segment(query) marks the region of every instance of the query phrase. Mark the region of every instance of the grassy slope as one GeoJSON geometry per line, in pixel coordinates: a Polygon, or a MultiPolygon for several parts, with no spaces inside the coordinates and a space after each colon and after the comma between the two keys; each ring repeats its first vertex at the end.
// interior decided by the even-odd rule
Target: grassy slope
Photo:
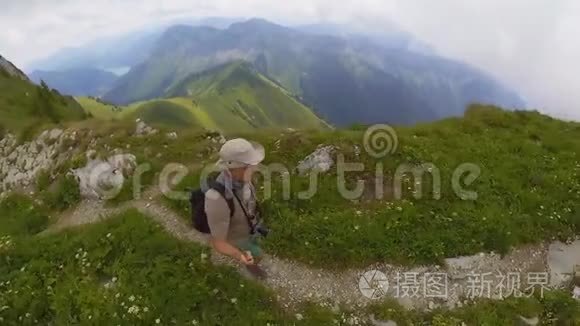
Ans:
{"type": "Polygon", "coordinates": [[[257,128],[291,127],[305,129],[317,129],[327,127],[311,110],[292,98],[289,93],[252,69],[249,65],[242,62],[237,62],[219,67],[208,72],[191,76],[166,92],[168,97],[180,97],[172,100],[174,103],[187,104],[200,124],[210,126],[216,126],[222,130],[249,130],[257,128]],[[189,103],[185,98],[189,99],[189,103]]]}
{"type": "Polygon", "coordinates": [[[128,109],[128,107],[117,107],[120,109],[116,109],[114,105],[108,104],[103,103],[98,101],[93,98],[85,97],[75,97],[76,101],[82,106],[86,113],[90,113],[94,117],[100,120],[112,120],[120,117],[120,111],[128,109]]]}
{"type": "MultiPolygon", "coordinates": [[[[344,308],[337,312],[312,304],[304,303],[294,312],[285,312],[275,299],[275,294],[256,283],[244,279],[231,268],[213,265],[210,261],[208,249],[195,244],[179,241],[162,230],[161,226],[134,210],[130,210],[99,224],[80,227],[57,234],[42,236],[33,236],[46,227],[49,211],[34,201],[16,194],[0,201],[0,220],[5,227],[0,233],[0,322],[4,325],[52,324],[59,325],[152,325],[156,324],[249,325],[349,325],[348,318],[352,313],[362,317],[372,313],[379,319],[396,321],[400,325],[460,325],[462,321],[469,325],[506,325],[519,323],[519,316],[533,317],[538,315],[542,321],[556,318],[560,324],[572,325],[580,322],[580,306],[565,292],[547,292],[544,298],[511,298],[505,301],[483,301],[452,311],[439,310],[425,314],[406,310],[391,301],[379,302],[368,308],[351,311],[344,308]],[[297,319],[295,313],[300,313],[302,319],[297,319]]],[[[371,325],[361,321],[360,325],[371,325]]]]}
{"type": "MultiPolygon", "coordinates": [[[[273,197],[265,202],[268,222],[273,232],[265,242],[267,250],[278,255],[325,267],[364,266],[381,260],[406,264],[440,263],[443,258],[486,251],[507,252],[512,246],[559,238],[564,239],[580,231],[580,124],[556,120],[534,112],[510,113],[487,107],[474,107],[462,119],[453,119],[407,128],[398,128],[399,148],[395,153],[380,160],[384,165],[386,184],[392,189],[393,176],[399,164],[417,164],[430,162],[439,168],[441,175],[441,199],[433,200],[430,175],[426,174],[423,180],[423,198],[414,199],[411,189],[415,180],[409,175],[402,187],[404,200],[393,200],[391,196],[381,201],[370,201],[376,159],[365,154],[362,144],[364,130],[348,130],[293,132],[267,131],[227,132],[228,137],[242,136],[263,143],[267,150],[267,163],[283,163],[290,171],[292,191],[290,199],[284,199],[279,188],[280,182],[276,173],[273,197]],[[294,170],[295,165],[320,144],[338,145],[347,162],[364,162],[365,171],[346,173],[348,184],[352,190],[357,179],[366,180],[367,190],[363,201],[345,200],[337,190],[336,169],[318,177],[318,192],[311,199],[298,199],[298,193],[309,187],[309,178],[297,176],[294,170]],[[466,162],[476,164],[481,170],[481,177],[465,188],[477,192],[478,200],[462,201],[452,189],[452,174],[458,166],[466,162]],[[362,152],[359,158],[355,155],[355,144],[362,152]]],[[[181,163],[194,168],[179,187],[196,186],[199,166],[214,163],[219,145],[208,140],[206,134],[193,130],[180,132],[178,140],[168,141],[164,134],[143,138],[131,137],[135,124],[127,121],[126,126],[100,125],[96,135],[101,145],[111,148],[129,148],[141,163],[151,163],[157,173],[168,163],[181,163]]],[[[172,201],[171,205],[188,218],[190,204],[186,201],[172,201]]],[[[125,200],[132,196],[129,186],[125,200]]]]}
{"type": "Polygon", "coordinates": [[[26,81],[7,75],[4,71],[0,69],[0,125],[9,130],[17,133],[30,132],[34,129],[44,125],[73,120],[78,120],[86,118],[82,108],[73,98],[63,96],[55,92],[49,92],[48,101],[42,101],[40,98],[41,87],[35,85],[26,81]],[[48,111],[48,104],[53,113],[51,117],[48,111]]]}
{"type": "Polygon", "coordinates": [[[240,319],[262,324],[269,322],[281,323],[292,318],[283,314],[268,291],[254,284],[241,279],[233,269],[213,266],[201,255],[207,255],[207,251],[196,245],[183,243],[160,230],[158,226],[135,211],[130,211],[102,224],[51,236],[37,238],[2,238],[2,244],[11,239],[7,246],[0,248],[0,319],[9,324],[35,323],[46,324],[90,324],[153,325],[158,318],[164,324],[191,324],[194,319],[206,325],[233,324],[240,319]],[[103,286],[107,282],[111,282],[111,287],[103,286]],[[138,311],[133,313],[136,306],[138,311]]]}
{"type": "MultiPolygon", "coordinates": [[[[167,91],[167,98],[135,103],[124,109],[118,116],[132,119],[140,118],[149,123],[174,127],[196,126],[212,130],[224,131],[250,131],[256,128],[284,128],[289,127],[303,129],[319,129],[328,127],[326,123],[321,120],[309,109],[294,99],[290,93],[258,73],[242,62],[236,62],[199,74],[193,75],[167,91]]],[[[83,99],[82,103],[94,116],[108,119],[111,109],[102,107],[95,108],[96,104],[83,99]],[[104,110],[108,114],[101,114],[104,110]]]]}
{"type": "MultiPolygon", "coordinates": [[[[424,197],[415,200],[411,190],[415,180],[408,174],[403,185],[403,200],[386,199],[381,201],[353,201],[344,199],[338,191],[335,169],[318,178],[318,191],[311,199],[298,199],[297,194],[309,187],[309,178],[295,175],[293,167],[320,144],[338,144],[346,162],[363,162],[365,171],[346,173],[349,189],[353,189],[357,179],[364,179],[371,193],[376,160],[366,155],[362,146],[363,132],[359,130],[343,130],[330,132],[273,134],[249,133],[240,135],[263,142],[267,149],[267,163],[284,163],[291,172],[291,199],[283,199],[279,180],[275,182],[273,197],[266,202],[268,224],[272,227],[272,234],[265,242],[268,250],[278,255],[321,266],[364,266],[381,260],[406,264],[440,263],[443,258],[477,253],[481,251],[507,252],[512,246],[559,238],[564,239],[580,232],[580,125],[552,119],[533,112],[509,113],[486,107],[477,107],[470,110],[465,118],[449,120],[398,130],[400,147],[396,153],[380,160],[384,164],[385,182],[392,189],[393,175],[400,164],[411,165],[432,162],[441,171],[441,199],[435,201],[431,189],[432,179],[428,173],[422,180],[424,197]],[[462,163],[473,163],[481,168],[481,176],[466,189],[478,192],[478,200],[462,201],[452,189],[452,174],[462,163]],[[363,153],[357,159],[354,148],[357,144],[363,153]]],[[[187,216],[189,205],[185,202],[175,201],[170,204],[187,216]]],[[[197,185],[196,171],[182,183],[182,187],[197,185]]]]}
{"type": "MultiPolygon", "coordinates": [[[[427,175],[423,180],[423,199],[414,199],[410,190],[415,180],[410,175],[403,185],[405,200],[389,203],[355,203],[342,199],[336,190],[335,179],[332,175],[321,179],[318,193],[310,200],[271,201],[271,222],[274,230],[269,249],[279,254],[317,264],[349,264],[363,265],[378,261],[397,261],[403,263],[441,262],[443,258],[477,253],[482,250],[506,253],[512,246],[557,238],[564,239],[580,232],[580,125],[558,121],[533,113],[508,113],[486,108],[479,108],[468,113],[466,119],[452,119],[437,123],[399,130],[399,151],[383,159],[387,180],[391,180],[399,164],[419,164],[431,162],[440,169],[442,182],[441,199],[435,200],[430,190],[431,178],[427,175]],[[478,192],[478,199],[474,201],[462,201],[452,189],[452,175],[456,168],[462,163],[473,163],[481,169],[481,176],[467,189],[478,192]]],[[[338,133],[333,137],[326,135],[313,141],[340,144],[346,151],[346,161],[358,161],[352,153],[352,144],[361,144],[362,133],[338,133]]],[[[349,173],[351,184],[358,177],[369,180],[374,173],[374,160],[363,156],[367,173],[349,173]]],[[[294,151],[285,159],[275,154],[274,160],[294,162],[305,154],[294,151]]],[[[304,180],[296,178],[294,184],[298,189],[306,189],[304,180]]]]}

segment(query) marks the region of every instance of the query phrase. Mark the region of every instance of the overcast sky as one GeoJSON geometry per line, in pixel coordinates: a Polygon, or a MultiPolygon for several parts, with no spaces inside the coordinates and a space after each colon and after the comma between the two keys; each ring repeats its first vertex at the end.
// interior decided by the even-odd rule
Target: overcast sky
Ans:
{"type": "Polygon", "coordinates": [[[560,117],[580,120],[580,1],[571,0],[318,0],[272,1],[268,0],[23,0],[0,0],[0,54],[21,67],[66,46],[77,46],[97,37],[129,31],[141,26],[184,17],[224,16],[229,17],[261,17],[284,23],[307,23],[322,22],[355,23],[378,29],[386,28],[393,22],[422,40],[434,46],[440,54],[465,61],[482,68],[516,90],[533,106],[541,111],[560,117]]]}

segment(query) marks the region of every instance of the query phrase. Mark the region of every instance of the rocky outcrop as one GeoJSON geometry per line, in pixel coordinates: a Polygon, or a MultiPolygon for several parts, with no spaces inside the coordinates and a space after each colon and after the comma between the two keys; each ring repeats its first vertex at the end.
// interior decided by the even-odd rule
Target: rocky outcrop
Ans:
{"type": "MultiPolygon", "coordinates": [[[[119,150],[113,150],[105,145],[104,150],[114,154],[104,160],[97,157],[97,153],[94,149],[97,141],[92,139],[88,145],[89,150],[84,153],[78,145],[81,135],[73,130],[50,129],[43,132],[36,139],[19,145],[15,136],[9,134],[0,140],[0,196],[10,190],[26,188],[34,185],[40,172],[45,171],[51,173],[71,160],[78,162],[70,165],[79,168],[61,172],[74,174],[79,182],[81,194],[84,198],[97,199],[108,199],[108,195],[112,193],[123,185],[126,177],[132,173],[136,166],[136,157],[131,154],[124,154],[119,150]]],[[[90,133],[81,137],[92,137],[90,133]]]]}
{"type": "Polygon", "coordinates": [[[159,131],[149,126],[143,121],[140,119],[136,119],[136,124],[135,135],[141,137],[155,134],[159,131]]]}
{"type": "Polygon", "coordinates": [[[126,179],[134,170],[137,164],[136,157],[131,154],[116,154],[104,160],[93,158],[92,153],[87,153],[87,162],[86,166],[73,170],[73,174],[77,177],[81,194],[84,198],[93,199],[109,199],[114,197],[118,194],[126,179]]]}
{"type": "Polygon", "coordinates": [[[334,164],[333,154],[336,150],[336,146],[330,145],[326,146],[320,145],[314,152],[309,155],[298,164],[297,169],[300,175],[304,175],[311,171],[323,172],[327,172],[334,164]]]}
{"type": "Polygon", "coordinates": [[[19,69],[9,61],[0,55],[0,69],[5,71],[11,76],[19,78],[23,80],[28,81],[30,82],[29,78],[19,69]]]}
{"type": "Polygon", "coordinates": [[[6,135],[0,142],[0,193],[10,189],[21,187],[26,187],[34,183],[39,172],[43,170],[50,170],[68,160],[75,154],[75,150],[68,145],[75,142],[77,135],[75,131],[67,132],[60,129],[54,129],[45,131],[38,137],[35,140],[21,144],[18,144],[16,137],[10,134],[6,135]]]}

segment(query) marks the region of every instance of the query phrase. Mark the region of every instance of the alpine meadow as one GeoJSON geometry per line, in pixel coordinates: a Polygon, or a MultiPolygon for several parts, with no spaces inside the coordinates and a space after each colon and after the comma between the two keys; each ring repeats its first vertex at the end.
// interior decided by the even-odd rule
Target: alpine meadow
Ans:
{"type": "MultiPolygon", "coordinates": [[[[475,1],[470,6],[442,1],[437,6],[392,0],[382,3],[328,3],[322,0],[271,5],[250,1],[203,4],[177,0],[160,3],[121,1],[80,2],[7,4],[0,17],[6,32],[0,39],[0,105],[0,325],[451,325],[580,325],[580,123],[542,107],[525,83],[513,82],[528,72],[500,60],[529,42],[519,28],[527,25],[522,12],[534,13],[534,22],[549,24],[548,14],[532,4],[475,1]],[[493,6],[512,20],[498,19],[497,30],[473,15],[473,24],[440,14],[448,5],[449,13],[468,8],[484,13],[493,6]],[[497,36],[501,40],[496,47],[486,45],[497,36]],[[31,42],[14,43],[24,37],[31,42]]],[[[533,73],[544,72],[544,53],[563,51],[559,39],[546,28],[535,36],[536,51],[521,61],[534,62],[533,73]]],[[[554,67],[546,94],[556,97],[565,71],[554,67]]],[[[545,1],[542,8],[556,16],[558,5],[545,1]]]]}

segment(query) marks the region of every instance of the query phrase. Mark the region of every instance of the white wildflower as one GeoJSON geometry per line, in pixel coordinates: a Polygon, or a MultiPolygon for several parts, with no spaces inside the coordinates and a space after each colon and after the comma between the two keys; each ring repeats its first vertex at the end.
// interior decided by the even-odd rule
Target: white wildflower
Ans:
{"type": "Polygon", "coordinates": [[[135,302],[135,298],[132,294],[129,298],[129,301],[133,302],[134,300],[135,302]]]}
{"type": "Polygon", "coordinates": [[[138,314],[140,310],[141,309],[137,306],[134,305],[132,306],[128,309],[128,313],[133,314],[138,314]]]}
{"type": "Polygon", "coordinates": [[[237,302],[237,298],[232,298],[230,301],[234,304],[238,303],[237,302]]]}
{"type": "Polygon", "coordinates": [[[161,321],[159,318],[155,320],[156,325],[157,324],[160,324],[161,322],[161,321]]]}

